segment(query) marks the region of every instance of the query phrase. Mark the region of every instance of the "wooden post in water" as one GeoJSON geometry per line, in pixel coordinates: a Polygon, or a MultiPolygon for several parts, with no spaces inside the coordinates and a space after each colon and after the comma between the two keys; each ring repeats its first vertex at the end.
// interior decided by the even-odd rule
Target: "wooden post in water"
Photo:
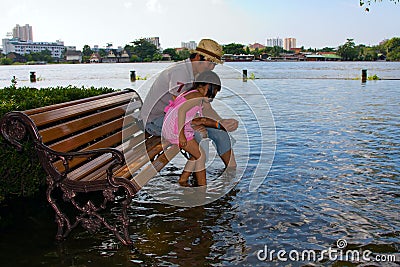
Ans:
{"type": "Polygon", "coordinates": [[[366,83],[367,79],[367,69],[362,69],[362,83],[366,83]]]}
{"type": "Polygon", "coordinates": [[[35,81],[36,83],[36,77],[35,72],[30,72],[30,82],[34,83],[35,81]]]}
{"type": "Polygon", "coordinates": [[[136,80],[136,76],[135,71],[131,71],[130,78],[131,82],[135,82],[136,80]]]}
{"type": "Polygon", "coordinates": [[[242,74],[243,73],[242,75],[243,79],[243,82],[247,82],[247,70],[243,70],[242,74]]]}

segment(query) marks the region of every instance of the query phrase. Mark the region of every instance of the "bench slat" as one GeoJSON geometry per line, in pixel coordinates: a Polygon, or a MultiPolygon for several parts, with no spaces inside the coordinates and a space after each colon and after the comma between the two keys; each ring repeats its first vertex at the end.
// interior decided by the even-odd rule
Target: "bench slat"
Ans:
{"type": "MultiPolygon", "coordinates": [[[[120,144],[122,135],[128,135],[132,136],[140,131],[140,128],[136,125],[127,129],[124,129],[124,133],[120,132],[116,133],[113,135],[99,142],[89,146],[81,151],[87,151],[107,147],[114,147],[118,150],[122,151],[122,147],[124,146],[128,147],[128,145],[125,145],[126,141],[123,146],[120,144]]],[[[79,173],[91,170],[94,170],[99,163],[98,161],[92,163],[92,160],[79,167],[81,170],[75,170],[75,167],[84,163],[88,159],[84,158],[75,158],[69,162],[69,166],[74,174],[72,179],[81,179],[79,173]],[[84,170],[84,168],[88,168],[88,170],[84,170]],[[92,167],[90,166],[95,165],[92,167]]],[[[130,146],[132,147],[136,146],[142,142],[143,142],[143,133],[142,133],[133,138],[136,143],[130,140],[127,141],[131,142],[130,146]]],[[[53,163],[54,167],[58,169],[60,172],[64,172],[64,167],[61,161],[56,161],[58,162],[53,163]]],[[[109,163],[112,160],[110,155],[106,158],[102,158],[105,162],[100,165],[102,166],[109,163]]]]}
{"type": "MultiPolygon", "coordinates": [[[[52,141],[64,137],[62,136],[67,136],[92,126],[100,123],[104,121],[107,121],[124,115],[126,111],[128,104],[108,110],[93,114],[88,116],[84,118],[81,118],[45,129],[40,131],[41,136],[44,143],[47,143],[52,141]]],[[[141,103],[134,103],[139,106],[141,103]]]]}
{"type": "Polygon", "coordinates": [[[24,111],[25,114],[29,116],[40,113],[65,107],[88,102],[117,95],[127,94],[131,94],[133,93],[132,99],[136,99],[139,97],[136,92],[130,89],[128,90],[124,90],[110,93],[106,94],[103,94],[91,97],[76,100],[47,106],[24,111]]]}
{"type": "Polygon", "coordinates": [[[168,163],[170,159],[174,157],[178,154],[180,150],[178,146],[174,145],[170,147],[160,156],[151,164],[154,166],[148,166],[138,174],[130,180],[132,183],[136,183],[139,187],[137,188],[142,188],[150,179],[156,175],[158,171],[159,171],[168,163]]]}
{"type": "Polygon", "coordinates": [[[68,152],[80,147],[85,144],[90,143],[99,138],[116,130],[117,129],[122,127],[123,118],[107,123],[95,128],[77,135],[71,137],[64,140],[51,145],[49,146],[54,150],[64,152],[68,152]]]}
{"type": "MultiPolygon", "coordinates": [[[[112,160],[110,155],[103,155],[89,162],[75,170],[69,174],[69,179],[74,180],[91,181],[99,179],[104,179],[104,173],[99,172],[100,169],[105,171],[108,163],[112,160]]],[[[140,143],[144,141],[143,135],[135,137],[138,143],[132,150],[125,152],[126,161],[128,165],[134,162],[138,165],[143,166],[149,161],[149,157],[151,158],[155,156],[154,149],[153,151],[149,151],[149,155],[147,155],[144,144],[140,143]]],[[[116,176],[121,177],[130,178],[131,176],[129,171],[126,166],[126,165],[114,171],[116,176]]],[[[149,138],[151,139],[146,140],[146,144],[150,150],[157,146],[159,138],[155,137],[149,138]]],[[[132,172],[136,172],[138,169],[131,169],[132,172]]],[[[116,149],[121,150],[121,146],[116,149]]],[[[158,153],[161,152],[158,148],[158,153]]]]}
{"type": "Polygon", "coordinates": [[[109,97],[104,99],[100,99],[71,106],[64,107],[59,109],[52,110],[30,116],[30,117],[34,122],[37,127],[38,127],[55,122],[61,120],[76,117],[85,113],[94,112],[102,108],[106,108],[112,106],[119,105],[130,102],[132,94],[126,94],[124,95],[120,95],[109,97]]]}

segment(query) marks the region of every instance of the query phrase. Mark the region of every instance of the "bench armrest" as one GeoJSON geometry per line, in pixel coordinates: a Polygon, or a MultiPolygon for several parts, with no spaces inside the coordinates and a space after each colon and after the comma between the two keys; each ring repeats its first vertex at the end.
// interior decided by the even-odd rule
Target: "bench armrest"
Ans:
{"type": "Polygon", "coordinates": [[[107,154],[111,154],[112,160],[110,161],[110,165],[107,170],[107,177],[112,185],[118,186],[113,176],[113,171],[117,166],[121,166],[125,163],[125,159],[123,153],[117,149],[111,148],[102,148],[91,150],[75,152],[62,152],[56,151],[52,149],[40,142],[36,141],[34,143],[39,155],[39,159],[42,165],[45,169],[48,174],[53,177],[58,181],[60,181],[67,178],[67,174],[71,171],[70,170],[69,162],[76,158],[83,158],[98,157],[107,154]],[[52,164],[57,161],[61,161],[65,171],[61,172],[52,164]]]}

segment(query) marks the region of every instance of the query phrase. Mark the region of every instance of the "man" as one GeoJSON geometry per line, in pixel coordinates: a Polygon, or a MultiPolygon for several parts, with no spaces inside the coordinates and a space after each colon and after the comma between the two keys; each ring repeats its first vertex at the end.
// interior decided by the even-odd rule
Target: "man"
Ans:
{"type": "MultiPolygon", "coordinates": [[[[140,117],[143,121],[146,131],[151,134],[160,137],[164,118],[164,109],[174,97],[191,88],[196,76],[204,71],[213,70],[216,64],[222,64],[221,58],[222,56],[222,47],[216,42],[210,39],[202,39],[199,43],[195,50],[191,51],[190,58],[176,63],[160,73],[151,87],[144,101],[140,117]]],[[[207,136],[214,142],[218,153],[226,167],[235,167],[236,163],[232,149],[231,140],[229,134],[225,131],[219,129],[209,128],[204,128],[203,126],[193,127],[197,132],[196,136],[196,141],[200,143],[202,137],[207,136]]],[[[211,106],[209,102],[203,104],[203,115],[219,121],[227,131],[235,131],[238,126],[238,121],[234,119],[222,119],[218,114],[211,106]]]]}

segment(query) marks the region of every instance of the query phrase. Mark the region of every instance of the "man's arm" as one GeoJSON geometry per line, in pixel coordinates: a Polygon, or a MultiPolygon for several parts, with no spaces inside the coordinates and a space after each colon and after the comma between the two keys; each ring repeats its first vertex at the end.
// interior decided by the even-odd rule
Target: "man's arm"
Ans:
{"type": "Polygon", "coordinates": [[[235,119],[222,119],[219,115],[212,107],[210,103],[211,102],[205,101],[203,103],[203,116],[220,122],[226,130],[226,131],[230,132],[235,131],[238,127],[238,121],[235,119]]]}

